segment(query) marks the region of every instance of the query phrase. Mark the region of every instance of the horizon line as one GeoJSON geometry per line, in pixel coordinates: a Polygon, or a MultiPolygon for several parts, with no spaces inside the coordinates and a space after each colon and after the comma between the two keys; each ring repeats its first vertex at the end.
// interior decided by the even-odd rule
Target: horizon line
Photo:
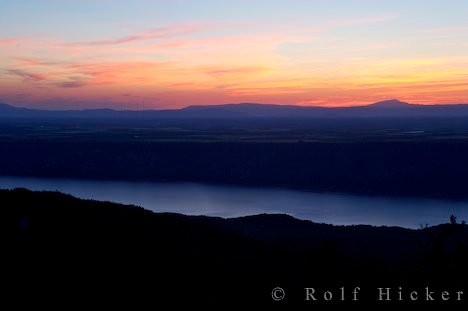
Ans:
{"type": "Polygon", "coordinates": [[[177,108],[152,108],[148,109],[144,107],[141,109],[132,109],[113,107],[80,108],[67,108],[63,109],[49,108],[35,108],[28,106],[20,106],[1,101],[0,104],[6,105],[14,108],[31,110],[52,111],[88,111],[99,110],[122,111],[174,111],[181,110],[192,107],[214,107],[236,105],[261,105],[270,106],[287,107],[310,108],[338,109],[342,109],[360,107],[368,107],[379,103],[392,102],[398,102],[404,104],[415,106],[447,106],[468,105],[468,103],[437,103],[427,104],[413,103],[397,100],[399,99],[387,99],[385,100],[363,104],[343,106],[308,105],[294,104],[271,103],[249,102],[228,103],[214,104],[199,104],[189,105],[177,108]]]}

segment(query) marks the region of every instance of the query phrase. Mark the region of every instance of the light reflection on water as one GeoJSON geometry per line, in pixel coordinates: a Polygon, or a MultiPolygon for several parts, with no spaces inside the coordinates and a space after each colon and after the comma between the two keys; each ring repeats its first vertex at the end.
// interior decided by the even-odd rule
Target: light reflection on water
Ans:
{"type": "Polygon", "coordinates": [[[468,219],[468,202],[414,198],[396,198],[363,196],[329,193],[318,193],[278,188],[267,188],[224,186],[190,183],[162,183],[111,181],[101,181],[12,177],[0,177],[0,188],[11,188],[22,187],[34,190],[55,190],[83,198],[138,205],[156,212],[171,212],[189,215],[202,215],[228,217],[234,217],[266,213],[282,213],[291,215],[297,218],[311,220],[315,222],[335,224],[339,225],[360,224],[399,226],[417,229],[421,225],[447,223],[451,214],[457,215],[459,219],[468,219]]]}

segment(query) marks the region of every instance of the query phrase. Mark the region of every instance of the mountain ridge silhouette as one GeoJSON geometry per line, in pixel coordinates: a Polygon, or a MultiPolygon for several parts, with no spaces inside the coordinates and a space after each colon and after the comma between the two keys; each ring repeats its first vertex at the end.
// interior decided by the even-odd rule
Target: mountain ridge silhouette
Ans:
{"type": "Polygon", "coordinates": [[[246,103],[211,105],[193,105],[178,109],[152,110],[116,110],[107,108],[74,110],[48,110],[17,107],[0,102],[0,117],[33,118],[41,117],[50,118],[65,118],[69,117],[90,118],[147,118],[151,119],[166,118],[182,119],[191,118],[335,118],[360,117],[468,117],[468,104],[446,104],[428,105],[412,104],[394,99],[377,102],[369,105],[341,107],[307,106],[271,104],[246,103]]]}

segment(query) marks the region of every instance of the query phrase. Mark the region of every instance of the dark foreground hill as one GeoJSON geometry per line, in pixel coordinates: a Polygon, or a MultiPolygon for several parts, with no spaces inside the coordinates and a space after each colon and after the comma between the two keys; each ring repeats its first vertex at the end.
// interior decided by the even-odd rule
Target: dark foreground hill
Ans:
{"type": "Polygon", "coordinates": [[[292,305],[301,305],[308,309],[321,305],[374,304],[382,306],[406,304],[422,306],[431,305],[448,305],[462,308],[466,307],[466,300],[457,301],[457,292],[466,290],[468,247],[468,226],[453,224],[417,230],[396,228],[361,226],[339,227],[298,220],[284,215],[263,215],[232,219],[185,216],[174,214],[157,214],[141,208],[110,203],[82,200],[64,194],[17,189],[13,190],[0,190],[3,271],[1,279],[4,297],[13,298],[19,306],[25,303],[55,305],[65,308],[78,305],[97,307],[129,306],[133,309],[146,305],[150,309],[157,309],[163,305],[172,309],[177,305],[229,307],[235,305],[288,308],[292,305]],[[392,301],[377,301],[378,287],[392,287],[392,301]],[[279,286],[287,293],[282,301],[274,301],[271,297],[272,289],[279,286]],[[305,301],[304,287],[315,287],[317,301],[305,301]],[[425,301],[424,292],[427,286],[434,292],[434,301],[425,301]],[[409,290],[419,291],[420,301],[410,302],[409,290]],[[356,287],[361,287],[358,301],[352,301],[351,291],[356,287]],[[323,301],[323,292],[328,290],[334,294],[332,302],[323,301]],[[397,302],[397,290],[400,285],[403,291],[403,302],[397,302]],[[441,291],[448,291],[451,299],[446,301],[441,300],[441,291]],[[340,300],[340,287],[345,287],[345,301],[340,300]]]}

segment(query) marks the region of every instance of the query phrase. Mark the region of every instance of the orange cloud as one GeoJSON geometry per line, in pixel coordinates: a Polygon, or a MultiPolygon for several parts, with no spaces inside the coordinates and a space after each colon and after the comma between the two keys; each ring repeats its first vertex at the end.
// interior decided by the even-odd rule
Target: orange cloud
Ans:
{"type": "Polygon", "coordinates": [[[206,73],[211,76],[217,79],[228,79],[236,77],[236,78],[250,76],[258,74],[263,73],[269,70],[269,68],[264,66],[249,66],[233,67],[221,66],[219,67],[210,67],[206,68],[206,73]]]}
{"type": "Polygon", "coordinates": [[[311,105],[352,105],[393,98],[422,103],[447,102],[468,102],[468,58],[464,56],[444,56],[428,53],[419,57],[397,57],[385,50],[397,47],[406,48],[404,41],[374,41],[364,44],[330,36],[326,31],[334,28],[371,23],[380,23],[396,17],[388,15],[368,18],[333,20],[313,28],[282,27],[281,31],[231,32],[222,34],[209,31],[217,28],[207,24],[176,24],[113,38],[75,42],[46,38],[20,38],[0,39],[2,61],[1,70],[8,74],[0,76],[2,95],[13,100],[27,100],[16,95],[28,90],[28,100],[59,102],[63,101],[97,103],[104,100],[109,103],[128,102],[143,98],[158,106],[178,107],[193,104],[204,104],[241,101],[311,105]],[[196,33],[200,35],[191,37],[184,35],[196,33]]]}

